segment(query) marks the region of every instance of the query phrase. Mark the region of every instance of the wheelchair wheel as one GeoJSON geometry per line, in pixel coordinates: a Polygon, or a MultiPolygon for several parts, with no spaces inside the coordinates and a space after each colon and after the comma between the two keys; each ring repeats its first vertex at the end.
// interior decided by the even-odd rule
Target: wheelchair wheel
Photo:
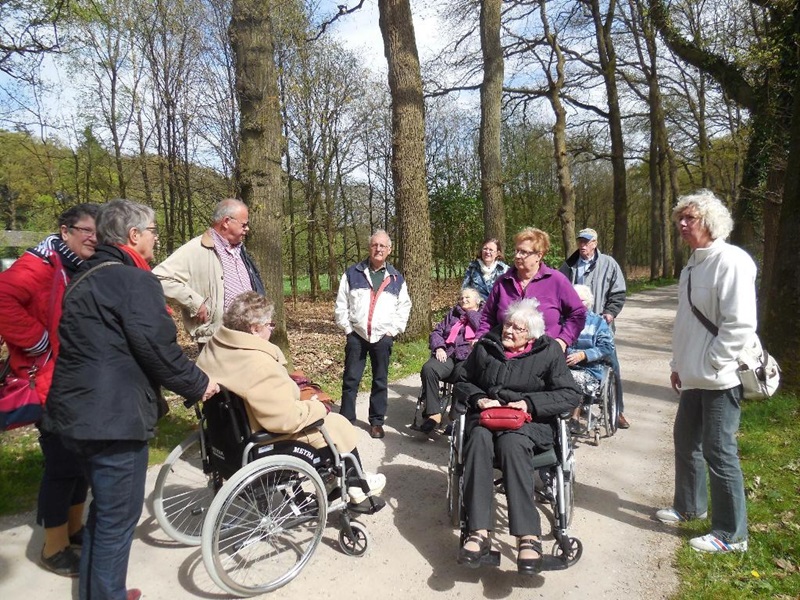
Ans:
{"type": "Polygon", "coordinates": [[[252,596],[272,591],[291,581],[308,563],[321,539],[327,519],[327,500],[324,486],[318,473],[305,462],[290,456],[272,456],[255,461],[245,466],[223,485],[211,505],[202,529],[202,555],[207,571],[214,582],[226,592],[239,596],[252,596]]]}
{"type": "Polygon", "coordinates": [[[575,501],[574,496],[574,471],[570,474],[569,479],[565,478],[564,485],[564,491],[565,497],[564,499],[566,528],[571,525],[574,512],[574,505],[575,501]]]}
{"type": "Polygon", "coordinates": [[[606,379],[605,392],[602,397],[603,399],[604,425],[607,438],[614,435],[617,429],[618,407],[618,388],[616,374],[611,370],[606,379]]]}
{"type": "Polygon", "coordinates": [[[566,548],[558,541],[556,541],[552,549],[552,554],[557,558],[569,566],[573,565],[582,557],[582,544],[578,538],[570,537],[566,539],[566,548]]]}
{"type": "Polygon", "coordinates": [[[451,436],[450,451],[448,467],[448,483],[447,492],[448,514],[452,527],[461,527],[462,500],[463,468],[460,455],[462,451],[463,438],[464,418],[460,416],[453,424],[453,430],[451,436]]]}
{"type": "Polygon", "coordinates": [[[369,537],[365,526],[361,523],[357,521],[351,521],[350,525],[353,535],[352,537],[348,535],[344,528],[340,530],[338,539],[340,547],[345,554],[352,556],[362,556],[367,550],[369,543],[369,537]]]}
{"type": "Polygon", "coordinates": [[[200,440],[201,432],[198,430],[189,435],[172,451],[159,471],[154,490],[154,511],[156,519],[162,529],[175,541],[192,546],[200,546],[203,522],[215,495],[215,487],[213,474],[205,472],[200,440]]]}

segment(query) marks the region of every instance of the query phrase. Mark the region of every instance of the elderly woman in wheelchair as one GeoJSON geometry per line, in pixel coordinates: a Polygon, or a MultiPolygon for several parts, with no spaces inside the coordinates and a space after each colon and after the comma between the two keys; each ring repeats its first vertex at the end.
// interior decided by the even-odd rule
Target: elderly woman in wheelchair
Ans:
{"type": "Polygon", "coordinates": [[[455,384],[455,401],[466,406],[466,415],[463,474],[463,498],[466,528],[462,535],[465,539],[458,556],[458,562],[471,567],[478,567],[492,550],[489,531],[493,529],[492,503],[494,489],[493,466],[498,465],[501,470],[508,504],[509,530],[518,540],[517,569],[522,574],[534,574],[542,569],[541,521],[534,500],[534,479],[533,456],[553,449],[558,415],[572,411],[580,402],[580,393],[567,367],[561,347],[556,341],[544,335],[544,322],[536,299],[525,299],[511,305],[501,326],[495,327],[477,342],[465,365],[464,380],[455,384]],[[530,421],[513,430],[492,430],[481,424],[481,413],[500,406],[529,414],[530,421]]]}
{"type": "Polygon", "coordinates": [[[418,429],[426,435],[432,433],[441,423],[443,410],[447,409],[442,403],[439,391],[442,381],[452,382],[457,380],[460,368],[469,354],[476,339],[476,332],[480,324],[481,315],[480,308],[482,301],[479,292],[475,288],[467,287],[461,290],[457,304],[450,310],[441,322],[436,325],[430,335],[429,343],[431,351],[431,356],[421,369],[422,392],[420,396],[419,405],[422,409],[423,422],[418,429]]]}
{"type": "MultiPolygon", "coordinates": [[[[591,414],[592,402],[601,402],[600,420],[605,422],[608,433],[612,435],[615,429],[617,397],[608,398],[610,391],[618,390],[612,365],[617,361],[616,350],[614,346],[614,335],[603,317],[591,311],[595,297],[587,285],[576,284],[575,290],[586,308],[586,323],[576,341],[567,348],[567,363],[574,379],[583,394],[585,404],[576,408],[569,422],[569,431],[574,434],[585,434],[594,421],[591,414]],[[588,412],[587,427],[580,422],[581,408],[588,412]],[[605,379],[610,378],[615,379],[615,385],[605,379]]],[[[599,422],[596,422],[595,435],[599,443],[599,422]]]]}
{"type": "MultiPolygon", "coordinates": [[[[253,292],[246,292],[236,297],[223,316],[223,326],[217,331],[198,357],[197,364],[207,373],[214,373],[214,380],[244,400],[251,431],[265,430],[273,434],[284,434],[272,440],[291,439],[301,441],[325,454],[327,443],[319,429],[309,427],[322,419],[325,427],[339,453],[349,453],[359,460],[356,448],[357,431],[344,417],[331,411],[328,405],[315,399],[300,400],[300,390],[285,368],[286,360],[280,348],[269,341],[274,327],[272,320],[274,308],[265,297],[253,292]]],[[[352,473],[348,478],[347,493],[352,504],[360,504],[383,489],[386,481],[383,474],[363,473],[363,482],[352,473]]]]}

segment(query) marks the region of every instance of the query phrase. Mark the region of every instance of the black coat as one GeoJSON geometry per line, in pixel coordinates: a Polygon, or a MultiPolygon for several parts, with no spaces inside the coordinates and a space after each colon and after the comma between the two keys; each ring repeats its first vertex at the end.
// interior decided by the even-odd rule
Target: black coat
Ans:
{"type": "Polygon", "coordinates": [[[530,351],[510,359],[506,358],[500,335],[503,328],[497,326],[478,341],[465,363],[462,380],[454,386],[455,401],[467,407],[467,432],[477,425],[480,411],[476,403],[482,398],[498,399],[502,405],[524,399],[534,420],[516,431],[530,437],[541,451],[552,448],[554,440],[554,416],[571,411],[580,403],[581,394],[566,364],[564,354],[557,342],[546,336],[538,337],[530,351]]]}
{"type": "Polygon", "coordinates": [[[200,400],[208,385],[208,377],[185,356],[177,342],[176,328],[168,312],[160,283],[154,275],[135,267],[129,254],[114,246],[98,246],[96,254],[86,262],[74,278],[75,289],[68,289],[59,330],[61,348],[47,401],[43,427],[64,437],[76,440],[147,440],[153,437],[156,422],[165,403],[159,388],[163,386],[193,401],[200,400]],[[80,279],[84,271],[106,262],[117,263],[99,269],[80,279]]]}

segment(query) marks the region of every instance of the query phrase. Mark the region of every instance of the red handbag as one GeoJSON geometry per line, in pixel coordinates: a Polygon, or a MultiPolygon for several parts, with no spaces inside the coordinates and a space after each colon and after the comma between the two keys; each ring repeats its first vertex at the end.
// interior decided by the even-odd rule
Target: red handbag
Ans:
{"type": "Polygon", "coordinates": [[[10,430],[37,422],[43,417],[43,404],[35,388],[36,371],[40,368],[35,365],[28,371],[28,378],[9,375],[0,384],[0,431],[10,430]]]}
{"type": "Polygon", "coordinates": [[[503,431],[520,429],[523,424],[533,421],[531,415],[526,411],[506,406],[487,408],[481,411],[478,424],[492,431],[503,431]]]}

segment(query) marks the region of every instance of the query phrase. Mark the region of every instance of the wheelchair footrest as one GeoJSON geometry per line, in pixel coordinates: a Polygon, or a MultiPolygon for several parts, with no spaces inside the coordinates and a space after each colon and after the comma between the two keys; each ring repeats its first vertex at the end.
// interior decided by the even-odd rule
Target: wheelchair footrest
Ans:
{"type": "Polygon", "coordinates": [[[357,504],[347,504],[347,510],[349,511],[364,514],[374,514],[386,506],[386,502],[380,498],[372,496],[366,498],[361,502],[357,504]]]}
{"type": "Polygon", "coordinates": [[[488,554],[481,557],[480,564],[486,566],[499,567],[501,560],[501,554],[499,550],[490,550],[488,554]]]}
{"type": "Polygon", "coordinates": [[[565,561],[561,558],[551,555],[546,554],[543,556],[542,569],[544,571],[550,571],[565,570],[569,567],[569,563],[565,561]]]}

